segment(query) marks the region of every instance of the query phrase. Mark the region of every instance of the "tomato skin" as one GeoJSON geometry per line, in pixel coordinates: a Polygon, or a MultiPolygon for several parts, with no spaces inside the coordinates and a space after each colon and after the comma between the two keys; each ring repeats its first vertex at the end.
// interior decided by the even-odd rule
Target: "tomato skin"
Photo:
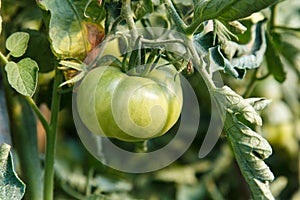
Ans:
{"type": "Polygon", "coordinates": [[[80,118],[87,128],[93,133],[103,136],[115,138],[126,141],[141,141],[160,136],[167,132],[177,121],[181,111],[183,98],[180,81],[180,77],[176,76],[177,72],[173,66],[163,66],[153,70],[146,77],[134,76],[130,76],[122,72],[120,68],[109,66],[100,66],[89,72],[79,86],[77,97],[77,107],[80,118]]]}

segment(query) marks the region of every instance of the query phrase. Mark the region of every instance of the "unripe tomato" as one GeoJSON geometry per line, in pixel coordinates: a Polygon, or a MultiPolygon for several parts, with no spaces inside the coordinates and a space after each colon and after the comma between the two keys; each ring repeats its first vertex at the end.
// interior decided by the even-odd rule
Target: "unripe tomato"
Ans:
{"type": "Polygon", "coordinates": [[[180,82],[180,77],[176,76],[177,72],[173,66],[165,66],[156,68],[144,77],[128,75],[122,72],[120,68],[109,66],[101,66],[94,69],[88,73],[79,86],[77,96],[77,106],[80,119],[91,132],[98,135],[115,138],[126,141],[141,141],[160,136],[167,132],[177,121],[181,112],[183,98],[182,95],[182,90],[180,82]]]}

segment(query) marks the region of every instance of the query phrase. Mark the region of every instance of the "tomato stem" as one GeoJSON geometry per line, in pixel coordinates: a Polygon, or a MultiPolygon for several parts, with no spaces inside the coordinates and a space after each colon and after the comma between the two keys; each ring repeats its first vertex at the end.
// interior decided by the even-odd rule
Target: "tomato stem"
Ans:
{"type": "Polygon", "coordinates": [[[193,44],[193,42],[191,39],[187,39],[186,43],[189,50],[191,54],[191,60],[194,67],[198,70],[207,86],[210,91],[211,91],[217,88],[216,87],[213,81],[210,76],[206,70],[204,66],[205,66],[203,59],[199,56],[193,44]]]}
{"type": "Polygon", "coordinates": [[[187,26],[183,20],[181,18],[173,4],[171,0],[164,0],[165,5],[167,9],[173,20],[179,29],[181,31],[179,32],[186,33],[187,26]]]}
{"type": "Polygon", "coordinates": [[[56,67],[55,73],[54,84],[52,96],[51,113],[50,126],[49,131],[46,135],[46,147],[45,164],[44,185],[44,200],[53,200],[54,178],[54,166],[55,154],[57,126],[59,109],[60,105],[61,95],[58,91],[59,90],[59,86],[62,81],[63,75],[62,77],[62,72],[57,68],[56,67]]]}
{"type": "Polygon", "coordinates": [[[133,18],[133,14],[131,8],[131,0],[123,0],[122,4],[121,13],[122,15],[125,19],[129,28],[129,30],[131,30],[132,39],[131,41],[133,45],[138,37],[138,34],[135,23],[133,18]]]}
{"type": "Polygon", "coordinates": [[[216,88],[215,84],[213,82],[208,73],[203,66],[204,66],[204,62],[203,60],[198,54],[193,44],[193,34],[197,29],[200,26],[201,22],[199,21],[195,22],[190,26],[188,27],[181,18],[175,8],[171,0],[164,0],[164,2],[169,14],[170,15],[180,31],[186,35],[186,37],[183,41],[184,46],[188,48],[191,54],[193,66],[195,66],[201,75],[203,79],[206,83],[209,89],[212,90],[216,88]]]}

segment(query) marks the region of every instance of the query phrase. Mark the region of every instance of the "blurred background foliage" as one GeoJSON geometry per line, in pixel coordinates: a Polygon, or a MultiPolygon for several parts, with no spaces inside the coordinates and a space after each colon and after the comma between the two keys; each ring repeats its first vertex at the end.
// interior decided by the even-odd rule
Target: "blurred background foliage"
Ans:
{"type": "MultiPolygon", "coordinates": [[[[172,199],[185,200],[208,199],[250,199],[249,190],[228,146],[225,137],[221,137],[212,151],[204,159],[199,159],[197,156],[208,126],[210,117],[210,98],[204,83],[199,76],[195,74],[187,77],[197,93],[201,111],[200,127],[196,138],[188,150],[179,160],[167,167],[158,171],[142,174],[132,174],[120,172],[103,165],[87,152],[77,134],[72,118],[71,92],[64,93],[62,102],[55,168],[55,199],[61,200],[66,199],[132,199],[167,200],[172,199]]],[[[243,35],[238,35],[240,43],[245,43],[250,40],[250,26],[256,19],[265,16],[270,19],[267,24],[267,29],[274,51],[267,55],[264,63],[258,69],[250,70],[242,81],[222,74],[223,81],[240,94],[246,97],[264,97],[272,99],[272,104],[262,112],[264,124],[260,131],[265,138],[269,141],[274,151],[272,156],[266,161],[277,178],[271,185],[271,189],[276,199],[300,199],[299,180],[299,153],[300,131],[300,39],[300,2],[296,0],[287,0],[271,8],[263,11],[241,21],[248,29],[243,35]],[[272,65],[268,59],[279,61],[272,65]]],[[[5,52],[4,41],[11,34],[17,31],[25,31],[31,35],[30,44],[25,56],[36,60],[40,68],[39,82],[37,91],[34,97],[44,115],[49,117],[50,113],[49,106],[51,97],[53,76],[53,69],[57,61],[51,52],[47,34],[47,28],[43,20],[44,13],[38,8],[34,0],[3,0],[1,13],[3,20],[3,29],[0,40],[1,50],[5,52]]],[[[168,22],[158,1],[153,1],[159,20],[155,20],[151,23],[163,22],[163,27],[168,26],[168,22]]],[[[163,145],[172,138],[172,134],[167,134],[162,137],[149,142],[149,146],[157,147],[163,145]]],[[[38,123],[39,150],[42,158],[44,153],[45,139],[42,127],[38,123]]],[[[189,1],[176,0],[177,8],[186,14],[191,8],[189,1]]],[[[140,18],[144,17],[143,13],[138,13],[140,18]]],[[[144,19],[141,23],[148,23],[144,19]]],[[[190,20],[187,14],[186,21],[190,20]]]]}

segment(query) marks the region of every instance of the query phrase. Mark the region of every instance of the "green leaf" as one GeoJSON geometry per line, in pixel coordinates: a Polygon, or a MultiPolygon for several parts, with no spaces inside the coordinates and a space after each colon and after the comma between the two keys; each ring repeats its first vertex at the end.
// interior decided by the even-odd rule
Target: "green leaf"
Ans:
{"type": "Polygon", "coordinates": [[[253,199],[274,199],[274,198],[270,191],[269,182],[273,181],[274,177],[268,166],[265,164],[264,159],[268,158],[272,153],[272,149],[268,142],[260,135],[240,121],[237,116],[239,115],[249,122],[261,125],[261,118],[257,111],[262,109],[269,104],[268,100],[260,98],[256,98],[244,99],[228,87],[224,86],[225,87],[216,89],[213,94],[220,107],[225,107],[227,112],[227,113],[224,125],[224,130],[234,153],[235,157],[243,175],[250,187],[253,199]]]}
{"type": "MultiPolygon", "coordinates": [[[[256,26],[255,30],[253,34],[254,37],[253,42],[254,42],[251,46],[249,53],[245,49],[246,45],[238,45],[235,47],[234,54],[231,55],[240,55],[240,56],[232,58],[232,65],[240,69],[251,69],[259,67],[263,60],[264,54],[266,50],[266,39],[265,35],[264,22],[259,22],[256,26]]],[[[229,48],[232,46],[230,44],[229,48]]]]}
{"type": "Polygon", "coordinates": [[[273,33],[271,34],[272,38],[272,43],[277,51],[291,64],[289,65],[295,66],[297,69],[297,66],[300,66],[300,63],[297,61],[298,55],[300,51],[300,42],[298,38],[295,34],[287,32],[284,32],[280,33],[273,33]]]}
{"type": "Polygon", "coordinates": [[[214,68],[210,70],[212,72],[223,69],[225,73],[228,73],[236,78],[240,79],[244,78],[247,69],[253,69],[259,67],[263,60],[266,49],[266,42],[264,24],[263,22],[259,22],[256,26],[255,30],[253,33],[253,41],[250,41],[247,45],[242,45],[232,41],[223,41],[220,46],[216,46],[209,48],[209,57],[210,61],[214,63],[214,68]]]}
{"type": "Polygon", "coordinates": [[[9,83],[15,90],[23,95],[28,96],[32,96],[34,93],[37,85],[38,75],[38,67],[37,63],[33,60],[29,58],[24,58],[26,59],[23,59],[17,63],[11,61],[6,64],[5,69],[7,73],[9,83]]]}
{"type": "Polygon", "coordinates": [[[29,39],[30,37],[28,33],[22,32],[16,32],[9,36],[6,41],[6,47],[10,52],[11,55],[15,57],[19,57],[23,55],[26,51],[28,45],[29,39]]]}
{"type": "MultiPolygon", "coordinates": [[[[279,0],[235,0],[235,2],[229,6],[222,10],[222,14],[218,17],[223,20],[230,21],[236,20],[242,18],[244,18],[251,15],[252,13],[257,12],[277,2],[279,2],[279,0]]],[[[216,0],[214,1],[218,1],[220,0],[216,0]]]]}
{"type": "MultiPolygon", "coordinates": [[[[215,94],[218,99],[223,99],[222,105],[226,107],[228,112],[242,115],[244,119],[250,122],[251,123],[258,125],[262,125],[262,120],[260,116],[256,111],[254,107],[250,104],[254,104],[257,100],[253,102],[254,101],[244,99],[239,95],[233,91],[230,87],[225,86],[222,88],[217,90],[215,94]]],[[[257,108],[260,106],[256,106],[257,108]]]]}
{"type": "Polygon", "coordinates": [[[197,1],[199,0],[194,0],[194,21],[197,17],[198,18],[202,19],[200,21],[202,22],[210,19],[214,19],[218,18],[227,21],[232,21],[249,16],[253,13],[263,9],[279,1],[280,0],[205,0],[197,1]]]}
{"type": "Polygon", "coordinates": [[[9,200],[13,199],[15,200],[22,199],[23,196],[25,192],[25,184],[19,179],[14,170],[13,164],[12,157],[10,153],[10,149],[11,147],[7,144],[3,143],[0,147],[0,199],[3,200],[9,200]]]}
{"type": "Polygon", "coordinates": [[[275,47],[271,39],[270,35],[267,35],[267,45],[268,47],[266,53],[266,59],[269,72],[274,76],[275,80],[276,80],[281,83],[286,79],[286,73],[283,68],[285,68],[284,67],[278,52],[275,47]]]}
{"type": "Polygon", "coordinates": [[[211,65],[210,73],[212,73],[218,70],[224,70],[224,72],[229,74],[236,78],[241,79],[245,76],[246,71],[245,69],[241,70],[239,70],[232,65],[228,59],[224,57],[223,53],[221,51],[220,46],[216,46],[216,47],[209,48],[209,58],[211,65]],[[211,64],[214,63],[213,65],[211,64]]]}
{"type": "Polygon", "coordinates": [[[270,146],[266,140],[261,136],[242,123],[237,120],[233,114],[229,114],[225,121],[225,131],[228,139],[235,155],[237,161],[242,173],[250,187],[251,192],[254,199],[274,199],[274,198],[270,191],[269,184],[270,181],[273,181],[274,177],[273,173],[270,170],[263,160],[267,158],[272,154],[272,150],[270,146]]]}
{"type": "Polygon", "coordinates": [[[74,58],[83,59],[86,55],[89,50],[91,50],[91,45],[88,40],[88,32],[87,28],[83,22],[82,15],[80,15],[77,9],[74,4],[71,0],[42,0],[38,3],[44,10],[50,11],[51,15],[49,25],[49,35],[51,40],[52,48],[54,52],[59,58],[63,59],[70,58],[74,58]]]}
{"type": "Polygon", "coordinates": [[[198,1],[200,0],[194,0],[194,18],[201,18],[201,21],[206,21],[206,20],[215,18],[221,14],[223,10],[235,2],[237,1],[235,0],[204,0],[198,1]]]}

